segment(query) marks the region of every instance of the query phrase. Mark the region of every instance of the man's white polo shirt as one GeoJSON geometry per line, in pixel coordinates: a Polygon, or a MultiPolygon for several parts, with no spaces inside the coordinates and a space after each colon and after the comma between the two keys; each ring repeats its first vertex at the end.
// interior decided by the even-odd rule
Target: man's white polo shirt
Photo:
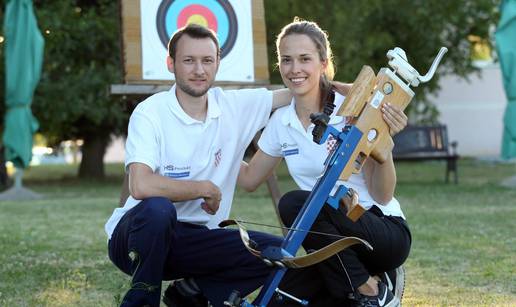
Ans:
{"type": "MultiPolygon", "coordinates": [[[[229,217],[233,197],[241,161],[246,148],[258,130],[265,126],[272,108],[272,92],[265,89],[251,89],[224,91],[218,87],[208,90],[208,107],[207,116],[204,122],[193,119],[185,113],[177,100],[174,86],[167,92],[161,92],[150,97],[138,105],[132,114],[130,119],[126,144],[126,170],[130,163],[138,162],[147,165],[156,173],[177,180],[210,180],[221,189],[222,197],[219,209],[215,215],[210,215],[201,209],[202,199],[174,203],[179,221],[188,222],[215,228],[219,222],[229,217]]],[[[125,213],[141,201],[129,197],[124,206],[115,210],[104,227],[109,238],[117,224],[125,213]]]]}
{"type": "MultiPolygon", "coordinates": [[[[297,115],[295,108],[294,98],[290,105],[280,108],[275,111],[261,136],[258,145],[263,152],[274,157],[283,157],[286,161],[289,172],[300,189],[310,191],[312,190],[317,180],[324,171],[324,163],[335,141],[331,135],[325,143],[320,145],[313,142],[312,132],[314,128],[314,124],[310,124],[306,131],[297,115]]],[[[404,217],[398,201],[394,198],[386,205],[381,205],[376,202],[369,193],[367,187],[363,173],[352,174],[346,182],[338,181],[336,185],[344,184],[347,188],[352,188],[359,193],[359,202],[367,209],[371,208],[373,205],[377,205],[385,215],[399,216],[404,217]]],[[[330,118],[330,124],[338,130],[341,130],[346,124],[346,118],[335,115],[343,102],[345,97],[336,92],[335,101],[335,108],[330,118]]]]}

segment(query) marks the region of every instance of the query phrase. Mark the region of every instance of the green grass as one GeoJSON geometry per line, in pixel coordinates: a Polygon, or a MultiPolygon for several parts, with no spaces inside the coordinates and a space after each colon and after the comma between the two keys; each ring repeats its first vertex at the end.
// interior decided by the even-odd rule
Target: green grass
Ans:
{"type": "MultiPolygon", "coordinates": [[[[396,194],[402,205],[412,230],[413,244],[411,254],[406,264],[407,284],[404,299],[404,306],[516,306],[516,189],[503,188],[498,184],[504,178],[516,175],[516,165],[483,163],[470,160],[462,160],[459,165],[460,185],[443,183],[444,164],[437,163],[398,164],[398,185],[396,194]]],[[[47,166],[35,167],[27,171],[25,185],[45,195],[45,199],[34,201],[0,202],[0,306],[115,306],[128,287],[129,278],[115,268],[108,259],[103,225],[117,204],[123,169],[121,165],[107,165],[108,178],[101,181],[82,181],[75,178],[76,167],[66,166],[47,166]]],[[[238,190],[234,204],[234,216],[266,223],[277,223],[266,187],[262,187],[251,195],[238,190]]],[[[295,187],[282,166],[278,174],[281,190],[285,192],[295,187]]],[[[262,227],[252,227],[255,229],[278,233],[278,230],[262,227]]]]}

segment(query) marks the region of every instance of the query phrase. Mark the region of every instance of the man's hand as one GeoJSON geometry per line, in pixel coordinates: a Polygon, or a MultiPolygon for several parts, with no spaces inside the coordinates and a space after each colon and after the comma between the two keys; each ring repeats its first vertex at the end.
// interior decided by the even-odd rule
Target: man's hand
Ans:
{"type": "Polygon", "coordinates": [[[206,180],[201,182],[202,186],[202,190],[204,202],[201,204],[201,208],[209,214],[214,216],[218,209],[220,204],[221,198],[221,193],[219,188],[214,184],[210,181],[206,180]]]}
{"type": "Polygon", "coordinates": [[[382,107],[383,118],[385,122],[386,122],[390,129],[390,135],[393,136],[398,133],[406,127],[408,122],[408,118],[403,111],[401,111],[398,107],[394,106],[389,103],[385,103],[382,107]]]}

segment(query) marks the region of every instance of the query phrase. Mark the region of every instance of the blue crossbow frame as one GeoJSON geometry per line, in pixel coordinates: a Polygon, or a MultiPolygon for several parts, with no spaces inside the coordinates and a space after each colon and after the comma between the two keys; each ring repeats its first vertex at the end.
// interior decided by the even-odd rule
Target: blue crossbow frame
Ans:
{"type": "MultiPolygon", "coordinates": [[[[336,143],[333,153],[329,155],[325,163],[325,170],[322,177],[318,179],[313,189],[284,240],[280,249],[267,249],[262,252],[262,256],[266,259],[272,260],[295,256],[306,236],[308,232],[302,231],[296,231],[296,229],[310,229],[325,203],[336,209],[338,208],[340,199],[346,195],[348,188],[341,184],[333,196],[329,196],[342,171],[352,157],[354,151],[363,134],[359,129],[354,126],[346,126],[343,131],[339,131],[331,126],[327,126],[318,143],[322,145],[331,134],[336,139],[336,143]]],[[[255,306],[266,306],[275,294],[279,294],[287,297],[288,295],[277,288],[288,268],[282,267],[278,267],[271,274],[265,283],[258,297],[251,303],[238,297],[238,293],[233,293],[227,303],[228,306],[254,307],[255,306]]],[[[308,305],[308,301],[292,297],[288,297],[299,302],[302,305],[308,305]]]]}
{"type": "MultiPolygon", "coordinates": [[[[325,163],[325,171],[323,175],[317,182],[305,203],[300,213],[293,224],[292,228],[297,229],[310,229],[321,210],[324,205],[328,204],[337,210],[340,199],[344,197],[348,191],[347,187],[340,185],[334,196],[329,196],[342,171],[352,156],[352,154],[363,134],[359,129],[354,126],[349,126],[343,131],[339,131],[331,126],[328,126],[318,144],[323,144],[331,134],[337,141],[336,148],[328,158],[325,163]]],[[[286,268],[281,268],[273,272],[265,284],[264,288],[253,304],[256,306],[266,306],[276,292],[279,284],[286,271],[286,268]]],[[[290,230],[283,242],[282,247],[283,253],[293,256],[299,249],[308,232],[303,232],[290,230]]],[[[307,305],[309,302],[302,301],[301,305],[307,305]]],[[[241,305],[244,306],[252,306],[254,305],[241,305]]]]}

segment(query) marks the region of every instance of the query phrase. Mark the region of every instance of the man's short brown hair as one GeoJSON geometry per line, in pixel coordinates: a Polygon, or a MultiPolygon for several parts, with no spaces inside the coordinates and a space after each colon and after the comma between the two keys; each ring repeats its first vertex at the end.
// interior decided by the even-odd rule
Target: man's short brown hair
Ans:
{"type": "Polygon", "coordinates": [[[168,44],[168,52],[171,58],[175,61],[175,59],[177,48],[177,43],[183,35],[187,35],[192,38],[197,39],[209,38],[215,43],[217,50],[217,58],[220,54],[220,49],[218,40],[216,34],[210,29],[206,27],[192,23],[185,26],[177,30],[173,35],[170,40],[168,44]]]}

